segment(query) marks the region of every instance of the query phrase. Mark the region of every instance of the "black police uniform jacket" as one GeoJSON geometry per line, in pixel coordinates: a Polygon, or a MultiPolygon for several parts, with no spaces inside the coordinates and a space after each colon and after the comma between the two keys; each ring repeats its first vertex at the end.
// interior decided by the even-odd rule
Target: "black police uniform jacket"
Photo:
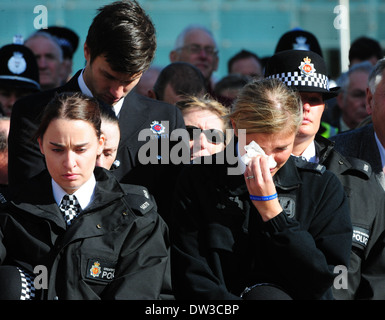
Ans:
{"type": "MultiPolygon", "coordinates": [[[[119,115],[120,141],[117,156],[120,166],[113,172],[120,182],[137,184],[136,173],[131,169],[140,167],[140,163],[138,156],[139,149],[151,139],[159,139],[159,151],[161,155],[163,140],[169,140],[169,135],[175,128],[185,128],[183,118],[179,109],[173,105],[146,97],[131,91],[125,98],[119,115]],[[153,132],[151,137],[147,135],[147,139],[139,139],[139,133],[144,129],[150,130],[155,120],[163,125],[162,130],[153,132]],[[131,173],[134,177],[128,177],[131,173]]],[[[33,141],[32,138],[40,124],[42,112],[50,100],[54,97],[55,93],[72,92],[81,92],[77,79],[82,71],[78,71],[66,84],[60,87],[29,96],[19,100],[15,104],[12,111],[9,138],[9,186],[11,195],[16,192],[17,185],[21,185],[28,179],[38,174],[46,168],[44,158],[40,151],[37,141],[33,141]]],[[[155,169],[159,170],[158,165],[155,169]]]]}
{"type": "Polygon", "coordinates": [[[349,261],[352,232],[347,200],[342,187],[335,175],[324,169],[322,165],[312,164],[291,156],[286,163],[273,177],[283,211],[271,220],[264,222],[249,198],[249,194],[242,174],[238,175],[230,174],[228,170],[234,166],[224,162],[215,165],[195,164],[188,166],[182,171],[176,190],[176,203],[173,213],[173,223],[171,228],[172,250],[172,274],[176,299],[239,299],[244,289],[258,283],[270,283],[280,287],[295,299],[325,299],[332,298],[331,289],[335,276],[335,267],[339,265],[346,266],[349,261]]]}
{"type": "Polygon", "coordinates": [[[45,266],[49,272],[48,289],[35,291],[43,299],[70,299],[78,300],[91,299],[171,299],[171,286],[169,256],[168,227],[156,212],[156,206],[146,189],[140,186],[119,184],[109,171],[97,167],[94,172],[96,179],[95,199],[67,228],[62,215],[52,195],[51,178],[46,171],[35,177],[33,183],[27,186],[17,198],[3,207],[0,214],[0,264],[18,266],[33,275],[35,266],[45,266]]]}
{"type": "MultiPolygon", "coordinates": [[[[333,141],[317,136],[315,141],[317,153],[322,164],[337,176],[343,186],[348,199],[353,229],[352,240],[352,251],[349,266],[347,287],[333,288],[333,294],[336,299],[384,299],[384,272],[382,260],[385,259],[382,247],[385,222],[385,201],[384,192],[378,181],[376,171],[378,171],[377,166],[370,162],[370,157],[363,159],[356,154],[342,151],[340,146],[333,141]]],[[[350,149],[353,141],[345,141],[344,148],[350,149]]],[[[342,133],[331,139],[339,140],[341,136],[345,138],[346,134],[342,133]]],[[[371,157],[375,158],[377,154],[372,153],[371,157]]],[[[365,148],[371,144],[367,141],[365,148]]]]}
{"type": "Polygon", "coordinates": [[[354,204],[355,210],[351,211],[351,216],[353,227],[353,248],[351,265],[349,272],[349,283],[348,290],[340,290],[336,295],[337,298],[346,299],[366,299],[385,300],[385,217],[384,174],[382,170],[381,159],[380,154],[375,139],[373,124],[369,124],[361,128],[342,133],[331,138],[335,144],[334,148],[346,156],[359,158],[362,162],[370,164],[372,172],[378,191],[373,191],[373,188],[365,187],[366,182],[362,184],[358,192],[362,194],[358,197],[354,196],[359,203],[354,204]]]}

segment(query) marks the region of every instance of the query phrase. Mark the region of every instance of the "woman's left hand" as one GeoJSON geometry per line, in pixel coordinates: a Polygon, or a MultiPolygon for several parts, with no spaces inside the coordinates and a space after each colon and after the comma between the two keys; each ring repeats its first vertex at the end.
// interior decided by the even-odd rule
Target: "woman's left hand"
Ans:
{"type": "MultiPolygon", "coordinates": [[[[268,163],[267,157],[259,155],[253,158],[252,158],[248,165],[244,174],[247,187],[250,195],[259,196],[268,196],[272,195],[276,193],[276,189],[274,183],[270,170],[268,163]]],[[[267,221],[279,214],[283,210],[277,198],[265,201],[260,201],[252,200],[253,203],[262,217],[263,221],[267,221]]]]}

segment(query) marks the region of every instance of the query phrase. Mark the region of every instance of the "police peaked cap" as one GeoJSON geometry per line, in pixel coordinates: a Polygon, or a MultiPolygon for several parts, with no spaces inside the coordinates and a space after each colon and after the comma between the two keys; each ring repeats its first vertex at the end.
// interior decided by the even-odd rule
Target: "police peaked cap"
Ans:
{"type": "Polygon", "coordinates": [[[79,37],[75,32],[70,29],[65,27],[52,26],[43,31],[45,31],[46,32],[57,38],[58,42],[62,49],[63,53],[63,57],[66,58],[72,59],[73,55],[76,51],[78,47],[79,41],[79,37]]]}
{"type": "Polygon", "coordinates": [[[39,71],[37,62],[34,53],[27,47],[20,44],[11,44],[3,46],[0,50],[0,87],[29,89],[33,91],[40,91],[39,76],[39,71]]]}
{"type": "Polygon", "coordinates": [[[265,78],[275,78],[280,80],[290,87],[300,92],[318,92],[323,94],[324,101],[338,95],[340,87],[329,88],[329,79],[326,64],[323,58],[313,51],[293,50],[288,50],[277,53],[268,60],[265,70],[265,78]]]}
{"type": "Polygon", "coordinates": [[[294,29],[289,31],[282,35],[277,44],[275,51],[275,53],[288,50],[306,50],[315,52],[323,57],[322,51],[319,43],[315,35],[307,31],[300,29],[294,29]]]}

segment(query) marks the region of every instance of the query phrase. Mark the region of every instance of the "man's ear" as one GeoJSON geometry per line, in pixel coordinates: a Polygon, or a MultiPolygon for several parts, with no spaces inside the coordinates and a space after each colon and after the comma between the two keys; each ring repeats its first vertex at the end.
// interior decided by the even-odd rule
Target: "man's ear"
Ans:
{"type": "Polygon", "coordinates": [[[374,99],[373,95],[368,87],[366,90],[366,110],[369,115],[371,115],[373,112],[373,107],[374,99]]]}
{"type": "Polygon", "coordinates": [[[176,62],[178,61],[179,57],[179,55],[177,51],[176,50],[172,50],[169,55],[169,60],[170,58],[171,63],[176,62]]]}
{"type": "Polygon", "coordinates": [[[86,42],[85,42],[83,47],[84,51],[84,56],[86,61],[89,63],[91,58],[90,55],[91,55],[90,50],[86,42]]]}
{"type": "Polygon", "coordinates": [[[155,93],[154,90],[150,89],[149,91],[148,89],[147,96],[149,97],[156,100],[157,98],[155,93]]]}

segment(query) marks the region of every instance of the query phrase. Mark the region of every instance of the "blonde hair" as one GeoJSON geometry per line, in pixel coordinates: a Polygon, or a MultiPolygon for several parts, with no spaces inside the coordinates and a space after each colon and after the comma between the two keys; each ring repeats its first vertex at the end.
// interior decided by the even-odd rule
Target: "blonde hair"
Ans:
{"type": "Polygon", "coordinates": [[[181,111],[183,115],[188,112],[192,110],[206,110],[211,112],[217,115],[223,122],[223,130],[230,128],[229,122],[227,117],[229,114],[229,109],[213,98],[208,94],[203,95],[205,96],[194,96],[192,95],[186,96],[181,100],[176,103],[176,105],[181,111]]]}
{"type": "Polygon", "coordinates": [[[234,104],[232,113],[227,116],[234,122],[236,129],[245,129],[247,133],[265,133],[270,134],[285,130],[289,132],[297,132],[303,120],[302,107],[302,103],[299,94],[288,87],[278,79],[261,79],[263,80],[253,81],[243,88],[234,104]]]}

